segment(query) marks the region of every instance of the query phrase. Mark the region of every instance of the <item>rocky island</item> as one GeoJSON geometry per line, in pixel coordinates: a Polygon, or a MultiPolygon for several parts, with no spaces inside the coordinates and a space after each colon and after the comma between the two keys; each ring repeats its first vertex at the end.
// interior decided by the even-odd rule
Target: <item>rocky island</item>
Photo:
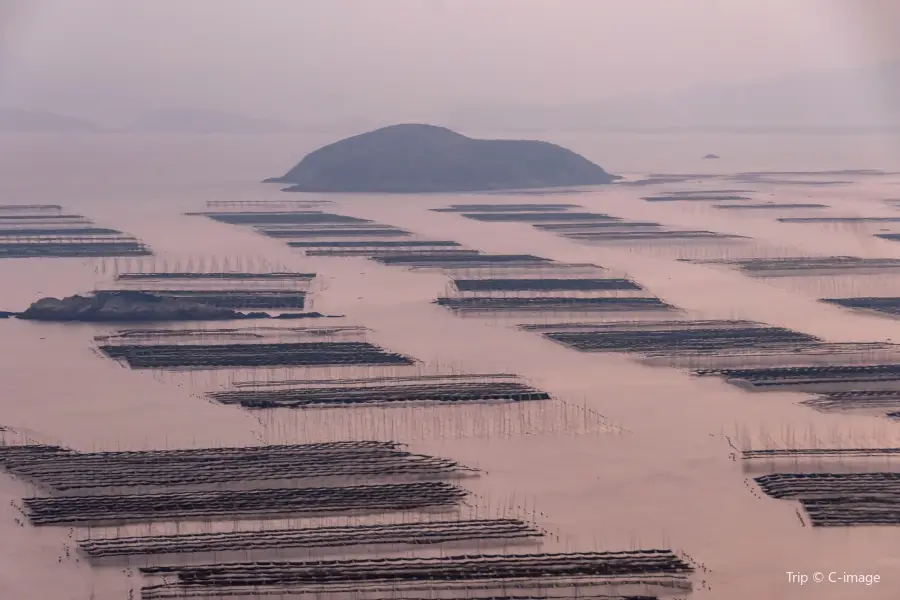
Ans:
{"type": "Polygon", "coordinates": [[[75,295],[60,299],[50,297],[41,299],[33,303],[22,313],[0,312],[6,317],[13,316],[25,320],[63,322],[155,322],[178,321],[218,321],[243,319],[286,318],[310,318],[327,316],[317,312],[297,313],[284,313],[274,316],[264,312],[242,312],[182,298],[165,297],[137,291],[104,291],[85,296],[75,295]]]}
{"type": "Polygon", "coordinates": [[[383,128],[335,142],[309,154],[283,176],[265,181],[291,185],[283,191],[355,193],[440,193],[512,190],[608,184],[620,178],[605,171],[602,167],[563,147],[543,141],[478,139],[470,138],[442,127],[422,124],[401,124],[383,128]]]}

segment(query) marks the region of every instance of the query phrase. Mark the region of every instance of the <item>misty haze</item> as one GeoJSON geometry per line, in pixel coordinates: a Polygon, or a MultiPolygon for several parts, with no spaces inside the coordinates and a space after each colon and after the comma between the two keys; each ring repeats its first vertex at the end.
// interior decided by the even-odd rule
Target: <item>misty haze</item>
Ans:
{"type": "Polygon", "coordinates": [[[565,599],[894,600],[900,571],[900,185],[900,4],[891,0],[492,0],[308,0],[222,1],[4,0],[0,10],[0,600],[221,598],[513,600],[565,599]]]}

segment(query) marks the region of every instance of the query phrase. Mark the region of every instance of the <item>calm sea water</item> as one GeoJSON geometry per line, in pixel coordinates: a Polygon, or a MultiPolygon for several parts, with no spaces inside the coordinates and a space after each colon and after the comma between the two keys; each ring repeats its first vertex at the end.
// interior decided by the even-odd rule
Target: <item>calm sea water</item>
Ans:
{"type": "MultiPolygon", "coordinates": [[[[333,413],[255,416],[207,402],[198,394],[223,383],[220,375],[162,376],[129,371],[94,355],[92,338],[106,328],[0,321],[0,425],[15,426],[40,441],[62,443],[86,450],[299,441],[332,437],[364,437],[390,427],[417,448],[476,464],[490,473],[470,486],[496,508],[513,504],[536,506],[561,533],[546,548],[580,550],[662,546],[684,549],[713,570],[702,575],[713,589],[695,591],[695,597],[746,600],[765,598],[894,598],[900,578],[900,545],[894,528],[813,530],[798,523],[795,504],[752,496],[722,435],[780,444],[791,438],[820,443],[898,445],[897,424],[869,416],[822,415],[798,404],[795,394],[749,394],[718,381],[694,379],[676,369],[650,368],[621,357],[582,355],[496,321],[459,318],[429,303],[448,285],[445,276],[386,268],[364,260],[308,259],[269,238],[180,213],[204,208],[206,200],[283,199],[278,187],[259,184],[260,179],[283,173],[307,152],[333,140],[331,136],[91,136],[0,136],[0,203],[55,203],[146,240],[164,261],[231,257],[322,274],[314,306],[371,328],[374,342],[418,357],[431,368],[520,373],[572,405],[586,406],[619,427],[589,427],[564,411],[542,414],[579,434],[557,435],[550,426],[529,436],[515,435],[503,416],[470,412],[447,426],[422,413],[360,413],[352,419],[333,413]],[[798,587],[788,582],[786,571],[862,571],[881,574],[883,584],[872,588],[798,587]],[[476,419],[491,421],[496,435],[465,438],[440,434],[443,428],[474,432],[476,419]]],[[[477,223],[426,209],[463,200],[453,197],[335,197],[334,210],[406,228],[436,239],[453,239],[484,251],[533,253],[565,261],[594,262],[636,279],[654,293],[702,318],[749,318],[806,331],[833,340],[900,340],[900,321],[858,315],[817,303],[821,287],[752,281],[734,272],[675,262],[685,253],[714,258],[726,252],[720,248],[591,247],[520,226],[477,223]]],[[[868,169],[900,170],[900,140],[891,136],[633,135],[559,135],[540,137],[567,146],[619,174],[868,169]],[[701,160],[706,153],[720,154],[721,160],[701,160]]],[[[739,214],[680,203],[661,206],[640,201],[647,188],[607,188],[564,200],[618,216],[751,236],[750,254],[828,253],[900,257],[900,245],[876,239],[865,226],[833,227],[776,224],[772,214],[739,214]]],[[[94,570],[65,558],[67,531],[17,526],[14,502],[30,491],[0,476],[0,599],[94,598],[123,599],[136,582],[117,570],[94,570]]],[[[108,283],[108,261],[0,260],[0,309],[20,309],[40,295],[68,295],[108,283]]],[[[760,198],[782,201],[823,201],[833,215],[890,215],[895,211],[882,200],[900,196],[900,177],[855,178],[851,184],[831,187],[774,186],[758,192],[760,198]]],[[[819,285],[847,292],[900,289],[893,277],[819,285]]]]}

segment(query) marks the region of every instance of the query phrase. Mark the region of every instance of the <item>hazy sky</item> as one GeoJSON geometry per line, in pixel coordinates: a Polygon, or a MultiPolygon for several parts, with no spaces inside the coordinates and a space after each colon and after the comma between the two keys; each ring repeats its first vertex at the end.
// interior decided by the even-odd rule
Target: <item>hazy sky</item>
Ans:
{"type": "Polygon", "coordinates": [[[668,91],[706,83],[743,82],[796,72],[864,66],[900,57],[900,0],[0,0],[0,106],[48,109],[114,123],[129,119],[148,109],[175,107],[213,108],[301,122],[350,116],[412,120],[471,106],[504,104],[583,104],[612,95],[653,90],[668,91]]]}

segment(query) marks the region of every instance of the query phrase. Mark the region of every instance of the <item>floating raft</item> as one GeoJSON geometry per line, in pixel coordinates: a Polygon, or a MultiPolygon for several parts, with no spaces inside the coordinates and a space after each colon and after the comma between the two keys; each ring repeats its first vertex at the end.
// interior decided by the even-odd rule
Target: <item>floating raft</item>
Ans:
{"type": "Polygon", "coordinates": [[[128,556],[291,549],[323,549],[359,546],[402,546],[411,545],[417,547],[461,542],[492,543],[498,544],[540,538],[543,534],[536,527],[517,519],[472,519],[462,520],[370,525],[317,527],[300,529],[278,529],[213,533],[181,534],[174,535],[84,539],[78,541],[79,549],[93,559],[128,556]]]}

